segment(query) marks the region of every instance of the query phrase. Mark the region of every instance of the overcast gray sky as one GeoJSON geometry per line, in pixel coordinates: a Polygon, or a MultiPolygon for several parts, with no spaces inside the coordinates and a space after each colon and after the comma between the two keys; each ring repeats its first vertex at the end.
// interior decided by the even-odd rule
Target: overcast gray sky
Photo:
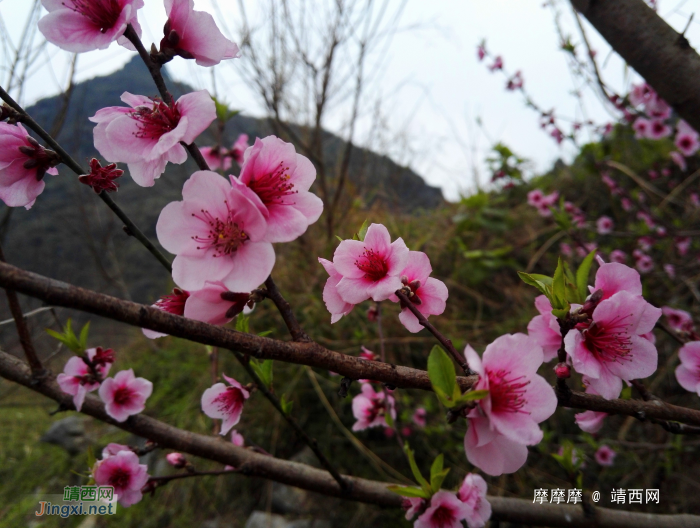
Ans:
{"type": "MultiPolygon", "coordinates": [[[[558,146],[538,125],[537,114],[525,107],[519,94],[506,92],[504,76],[492,74],[476,59],[476,46],[484,38],[491,53],[502,55],[509,71],[521,70],[528,90],[542,107],[556,109],[559,114],[581,119],[581,111],[571,92],[575,86],[567,68],[565,54],[561,51],[551,9],[543,7],[543,0],[409,0],[400,27],[420,26],[419,30],[398,32],[388,49],[379,87],[384,97],[384,115],[398,140],[386,148],[397,161],[408,164],[430,183],[442,187],[446,196],[451,199],[474,190],[477,177],[482,185],[487,183],[484,161],[490,146],[497,141],[504,142],[520,155],[533,161],[533,170],[544,171],[559,157],[569,160],[575,151],[572,146],[558,146]]],[[[60,92],[66,81],[70,55],[49,44],[29,77],[22,99],[23,104],[30,104],[42,97],[60,92]]],[[[253,116],[263,115],[264,111],[250,88],[240,79],[235,60],[217,68],[217,83],[221,97],[233,107],[253,116]]],[[[108,50],[87,53],[80,56],[77,79],[82,80],[119,69],[134,54],[114,43],[108,50]]],[[[592,28],[586,24],[587,31],[603,66],[603,77],[618,90],[623,90],[634,77],[592,28]]],[[[0,5],[4,37],[17,44],[31,3],[29,0],[4,0],[0,5]]],[[[139,14],[145,44],[159,42],[165,18],[162,0],[145,0],[146,6],[139,14]]],[[[675,28],[682,30],[691,14],[700,6],[700,0],[660,0],[659,13],[675,28]]],[[[172,75],[199,88],[211,88],[211,71],[177,57],[168,67],[172,75]]],[[[236,1],[220,0],[219,4],[229,27],[235,27],[240,19],[236,1]]],[[[595,120],[605,121],[607,113],[590,93],[584,98],[587,114],[595,120]]],[[[562,24],[577,42],[579,38],[567,1],[561,1],[562,24]]],[[[694,47],[700,45],[700,23],[693,21],[686,35],[694,47]]],[[[209,0],[195,0],[195,8],[214,13],[209,0]]],[[[329,129],[336,130],[343,125],[339,114],[325,123],[329,129]]],[[[6,82],[8,65],[6,53],[1,64],[0,81],[6,82]]],[[[246,7],[252,19],[256,17],[256,2],[246,1],[246,7]]]]}

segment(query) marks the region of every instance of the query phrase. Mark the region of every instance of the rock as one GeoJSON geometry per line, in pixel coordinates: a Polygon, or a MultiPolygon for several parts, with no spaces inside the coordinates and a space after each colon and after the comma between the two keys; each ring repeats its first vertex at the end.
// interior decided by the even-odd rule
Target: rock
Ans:
{"type": "Polygon", "coordinates": [[[290,520],[281,515],[271,514],[260,511],[254,511],[248,519],[244,528],[331,528],[331,524],[327,521],[311,519],[290,520]]]}
{"type": "Polygon", "coordinates": [[[53,423],[49,429],[40,439],[40,441],[60,446],[71,455],[75,455],[83,451],[90,442],[85,435],[85,428],[82,420],[76,416],[71,416],[53,423]]]}
{"type": "MultiPolygon", "coordinates": [[[[306,491],[301,489],[277,483],[273,483],[272,492],[272,505],[274,510],[281,513],[290,513],[297,514],[310,513],[313,508],[313,495],[306,491]]],[[[306,464],[316,468],[320,465],[316,456],[310,448],[307,446],[290,458],[291,461],[306,464]]]]}

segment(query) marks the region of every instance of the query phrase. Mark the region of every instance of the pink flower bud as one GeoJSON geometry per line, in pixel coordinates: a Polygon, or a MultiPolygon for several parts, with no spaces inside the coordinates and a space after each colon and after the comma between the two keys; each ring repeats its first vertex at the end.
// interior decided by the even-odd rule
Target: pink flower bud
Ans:
{"type": "Polygon", "coordinates": [[[556,374],[557,378],[562,379],[566,379],[570,378],[571,374],[570,367],[564,363],[558,363],[554,369],[556,374]]]}
{"type": "Polygon", "coordinates": [[[179,469],[185,467],[187,463],[186,458],[181,453],[173,452],[166,455],[166,459],[168,463],[169,463],[174,467],[179,469]]]}

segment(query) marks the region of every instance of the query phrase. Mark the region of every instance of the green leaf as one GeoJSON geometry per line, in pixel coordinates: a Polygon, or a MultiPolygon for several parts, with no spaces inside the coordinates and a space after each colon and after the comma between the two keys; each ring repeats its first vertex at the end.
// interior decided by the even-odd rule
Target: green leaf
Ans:
{"type": "Polygon", "coordinates": [[[426,479],[422,475],[416,463],[413,450],[411,450],[408,442],[404,442],[404,451],[409,461],[410,466],[415,479],[421,486],[423,490],[427,492],[429,496],[432,495],[432,490],[430,485],[426,479]]]}
{"type": "Polygon", "coordinates": [[[88,467],[92,470],[96,463],[96,459],[93,450],[92,446],[89,446],[87,450],[87,459],[88,467]]]}
{"type": "Polygon", "coordinates": [[[337,239],[341,242],[345,241],[343,240],[345,239],[343,239],[337,235],[335,235],[337,239]]]}
{"type": "Polygon", "coordinates": [[[459,396],[456,400],[455,404],[460,404],[465,403],[471,401],[479,400],[485,398],[489,394],[489,390],[473,390],[465,393],[459,396]]]}
{"type": "Polygon", "coordinates": [[[273,378],[273,360],[265,360],[261,362],[254,358],[250,358],[250,364],[253,369],[264,385],[269,388],[271,386],[273,378]]]}
{"type": "Polygon", "coordinates": [[[386,488],[391,491],[402,496],[407,497],[415,497],[429,499],[431,495],[427,493],[427,492],[420,488],[411,486],[403,486],[391,485],[386,488]]]}
{"type": "Polygon", "coordinates": [[[358,238],[360,241],[364,241],[369,225],[369,223],[367,219],[365,219],[358,233],[358,238]]]}
{"type": "Polygon", "coordinates": [[[443,481],[449,472],[450,468],[443,469],[444,459],[443,453],[436,457],[431,467],[431,480],[430,484],[433,491],[435,492],[439,491],[443,481]]]}
{"type": "Polygon", "coordinates": [[[46,329],[47,333],[67,346],[69,349],[78,354],[83,354],[86,347],[81,342],[84,333],[86,342],[87,338],[87,331],[84,327],[81,333],[81,340],[78,339],[72,329],[72,322],[69,318],[62,333],[50,329],[46,329]]]}
{"type": "Polygon", "coordinates": [[[280,404],[285,415],[289,415],[291,411],[294,402],[290,400],[287,400],[287,398],[286,394],[283,394],[280,400],[280,404]]]}
{"type": "Polygon", "coordinates": [[[441,389],[438,387],[433,386],[433,389],[440,402],[447,408],[451,408],[455,406],[455,401],[441,389]]]}
{"type": "Polygon", "coordinates": [[[517,272],[522,281],[529,285],[533,286],[539,290],[543,294],[550,298],[551,303],[551,285],[552,279],[548,277],[541,275],[529,274],[522,272],[517,272]],[[535,277],[547,277],[549,284],[538,279],[535,277]]]}
{"type": "Polygon", "coordinates": [[[431,351],[428,360],[428,371],[430,380],[434,390],[440,389],[445,395],[451,397],[455,394],[456,380],[456,374],[454,365],[451,359],[443,349],[436,345],[431,351]]]}
{"type": "Polygon", "coordinates": [[[261,337],[265,337],[274,333],[274,330],[269,330],[258,333],[257,335],[261,337]]]}
{"type": "Polygon", "coordinates": [[[249,317],[242,313],[237,316],[235,330],[240,332],[247,333],[249,332],[249,317]]]}
{"type": "Polygon", "coordinates": [[[561,258],[559,258],[557,267],[554,274],[552,286],[552,306],[555,308],[562,308],[566,298],[566,290],[564,274],[564,269],[561,258]]]}
{"type": "Polygon", "coordinates": [[[83,327],[80,333],[79,339],[79,343],[81,347],[83,350],[87,349],[87,342],[90,325],[90,324],[89,320],[83,327]]]}
{"type": "Polygon", "coordinates": [[[576,273],[576,284],[580,299],[579,303],[582,303],[588,295],[588,279],[591,267],[597,250],[593,249],[583,260],[576,273]]]}

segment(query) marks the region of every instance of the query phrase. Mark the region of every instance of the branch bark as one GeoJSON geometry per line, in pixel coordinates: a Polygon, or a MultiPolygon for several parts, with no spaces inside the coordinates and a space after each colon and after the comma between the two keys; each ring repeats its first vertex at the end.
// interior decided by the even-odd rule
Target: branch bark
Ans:
{"type": "MultiPolygon", "coordinates": [[[[174,315],[151,307],[123,300],[74,286],[23,270],[5,263],[0,263],[0,286],[37,298],[51,305],[77,309],[135,326],[169,334],[202,344],[236,350],[260,359],[270,359],[305,365],[331,371],[352,379],[371,379],[400,388],[432,390],[427,372],[407,367],[375,361],[370,361],[329,350],[316,343],[285,342],[240,332],[174,315]]],[[[619,399],[607,400],[600,396],[570,391],[557,391],[560,406],[650,419],[669,420],[700,426],[700,411],[657,401],[623,400],[619,399]]],[[[456,377],[463,391],[471,388],[477,380],[476,376],[456,377]]]]}
{"type": "Polygon", "coordinates": [[[642,0],[570,0],[574,7],[588,20],[619,55],[643,77],[665,101],[669,103],[695,130],[700,130],[700,57],[682,34],[678,33],[642,0]]]}
{"type": "MultiPolygon", "coordinates": [[[[170,449],[233,466],[238,473],[251,477],[260,477],[326,495],[386,507],[399,508],[403,499],[386,488],[389,484],[355,477],[344,476],[353,486],[349,492],[344,491],[329,473],[306,465],[259,454],[213,437],[194,433],[174,427],[143,414],[132,416],[124,422],[116,422],[108,416],[101,401],[93,395],[88,395],[80,412],[157,443],[160,448],[170,449]]],[[[583,511],[575,506],[541,504],[532,504],[530,500],[487,496],[493,510],[492,519],[521,524],[568,528],[587,528],[593,526],[607,528],[699,528],[700,517],[686,514],[674,515],[663,515],[596,508],[594,519],[586,517],[583,511]]],[[[31,371],[24,362],[0,350],[0,376],[38,392],[54,400],[67,409],[74,409],[71,395],[63,393],[51,376],[39,386],[33,386],[31,371]]]]}

